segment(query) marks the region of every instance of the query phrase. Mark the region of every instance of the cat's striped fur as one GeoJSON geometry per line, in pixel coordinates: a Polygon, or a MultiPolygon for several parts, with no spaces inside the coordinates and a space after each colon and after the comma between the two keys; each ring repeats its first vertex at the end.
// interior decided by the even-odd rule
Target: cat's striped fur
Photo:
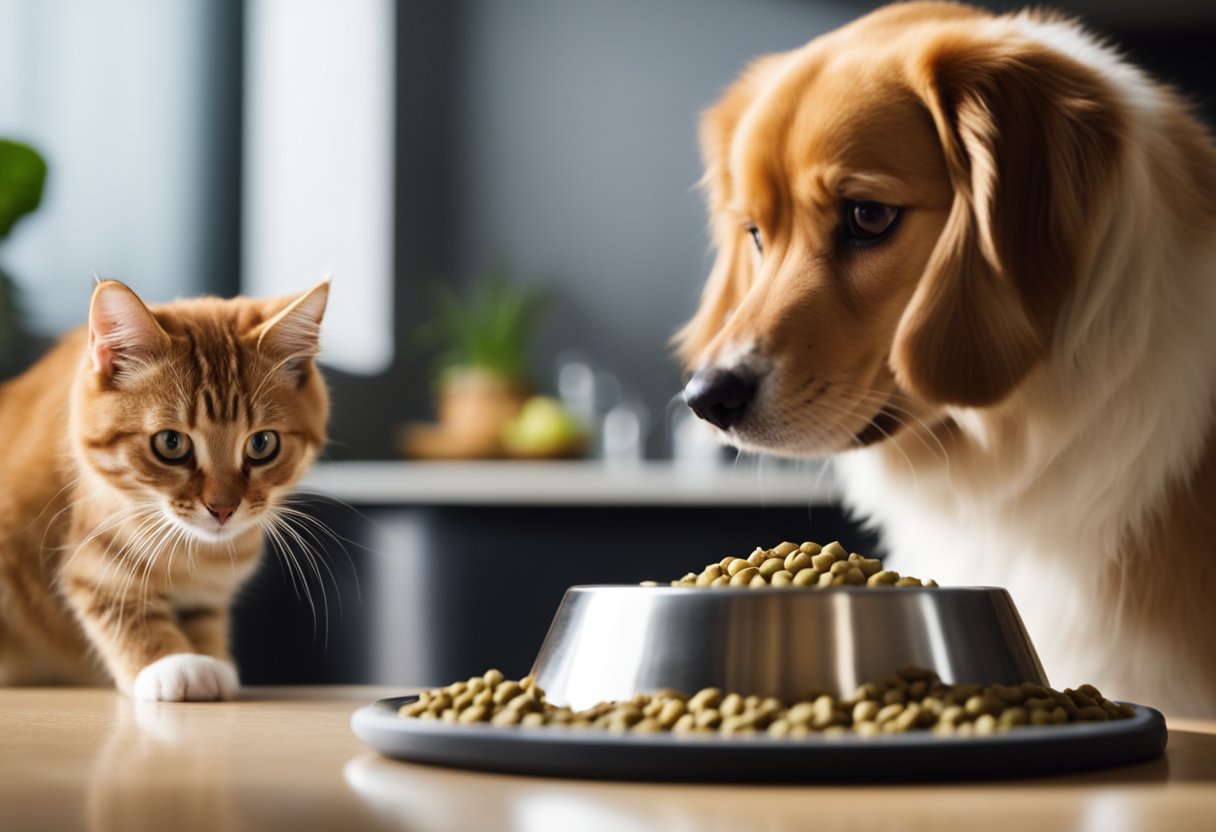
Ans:
{"type": "Polygon", "coordinates": [[[88,325],[65,336],[38,364],[0,388],[0,684],[115,682],[120,689],[148,699],[212,699],[230,697],[238,683],[228,650],[228,617],[233,594],[258,564],[265,526],[273,520],[280,501],[311,463],[324,443],[329,399],[314,359],[329,286],[324,283],[297,297],[268,300],[199,298],[147,308],[127,286],[108,280],[95,287],[88,325]]]}

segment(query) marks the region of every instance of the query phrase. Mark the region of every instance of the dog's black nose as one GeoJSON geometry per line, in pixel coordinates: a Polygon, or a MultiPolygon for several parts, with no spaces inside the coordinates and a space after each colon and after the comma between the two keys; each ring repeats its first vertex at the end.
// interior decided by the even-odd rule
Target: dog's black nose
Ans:
{"type": "Polygon", "coordinates": [[[687,405],[701,418],[724,430],[736,425],[742,418],[756,390],[756,382],[733,371],[714,368],[703,368],[694,374],[684,388],[684,394],[687,405]]]}

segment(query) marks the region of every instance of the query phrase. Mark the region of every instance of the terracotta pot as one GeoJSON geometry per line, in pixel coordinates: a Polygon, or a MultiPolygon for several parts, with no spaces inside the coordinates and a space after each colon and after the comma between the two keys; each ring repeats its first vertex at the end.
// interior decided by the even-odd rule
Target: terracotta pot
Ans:
{"type": "Polygon", "coordinates": [[[476,458],[499,457],[504,454],[500,439],[503,425],[516,416],[523,404],[531,394],[531,387],[525,380],[506,377],[474,367],[451,369],[444,375],[439,388],[437,406],[438,424],[407,426],[401,436],[402,449],[409,456],[428,458],[476,458]]]}

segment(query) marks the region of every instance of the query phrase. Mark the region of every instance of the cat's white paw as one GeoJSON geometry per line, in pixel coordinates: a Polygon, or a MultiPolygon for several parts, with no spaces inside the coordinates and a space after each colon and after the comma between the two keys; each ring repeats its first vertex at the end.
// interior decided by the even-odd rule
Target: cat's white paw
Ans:
{"type": "Polygon", "coordinates": [[[236,668],[230,663],[200,654],[179,653],[170,655],[156,661],[141,670],[135,680],[131,693],[135,699],[154,701],[210,701],[231,698],[239,686],[236,668]]]}

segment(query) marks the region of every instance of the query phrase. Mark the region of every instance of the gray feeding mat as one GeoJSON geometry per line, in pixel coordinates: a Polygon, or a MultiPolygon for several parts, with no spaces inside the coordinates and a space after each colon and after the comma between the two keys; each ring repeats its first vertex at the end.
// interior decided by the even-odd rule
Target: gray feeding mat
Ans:
{"type": "Polygon", "coordinates": [[[995,735],[958,737],[922,732],[865,737],[851,735],[790,737],[612,733],[596,729],[460,724],[400,717],[398,709],[417,700],[416,695],[381,699],[354,712],[351,722],[354,733],[364,742],[387,757],[414,762],[512,774],[625,780],[739,782],[856,782],[967,779],[1071,773],[1129,764],[1155,758],[1163,752],[1167,741],[1166,721],[1158,710],[1136,704],[1132,718],[1037,727],[1022,727],[995,735]]]}

